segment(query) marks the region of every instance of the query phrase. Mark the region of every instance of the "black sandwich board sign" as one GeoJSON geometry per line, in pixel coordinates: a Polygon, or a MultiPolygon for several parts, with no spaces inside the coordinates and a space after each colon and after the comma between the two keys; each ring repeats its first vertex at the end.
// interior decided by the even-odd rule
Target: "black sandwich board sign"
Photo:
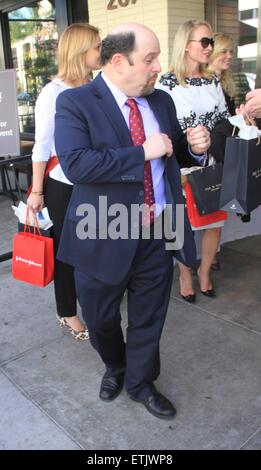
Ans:
{"type": "Polygon", "coordinates": [[[16,71],[13,69],[8,69],[4,71],[0,71],[0,156],[15,156],[20,155],[20,144],[19,127],[18,118],[17,99],[16,76],[16,71]]]}

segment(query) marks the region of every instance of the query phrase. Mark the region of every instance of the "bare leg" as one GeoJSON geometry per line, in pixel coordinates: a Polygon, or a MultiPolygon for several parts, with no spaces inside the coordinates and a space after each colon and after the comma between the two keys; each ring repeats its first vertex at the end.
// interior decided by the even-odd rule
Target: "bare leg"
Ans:
{"type": "Polygon", "coordinates": [[[193,286],[192,277],[190,269],[185,265],[180,262],[177,262],[180,272],[179,283],[180,281],[180,294],[183,296],[194,295],[195,293],[193,286]]]}
{"type": "Polygon", "coordinates": [[[206,229],[203,235],[202,242],[202,252],[201,263],[198,272],[200,280],[200,288],[203,292],[213,288],[210,278],[210,269],[216,254],[218,247],[220,239],[221,233],[221,227],[215,228],[206,229]]]}

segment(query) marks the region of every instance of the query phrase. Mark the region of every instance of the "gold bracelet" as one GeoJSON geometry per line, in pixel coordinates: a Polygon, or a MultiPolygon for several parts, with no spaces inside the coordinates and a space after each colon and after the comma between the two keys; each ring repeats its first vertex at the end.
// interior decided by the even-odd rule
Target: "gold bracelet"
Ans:
{"type": "Polygon", "coordinates": [[[32,189],[31,193],[35,195],[41,196],[45,196],[44,195],[42,192],[38,191],[33,191],[32,189]]]}

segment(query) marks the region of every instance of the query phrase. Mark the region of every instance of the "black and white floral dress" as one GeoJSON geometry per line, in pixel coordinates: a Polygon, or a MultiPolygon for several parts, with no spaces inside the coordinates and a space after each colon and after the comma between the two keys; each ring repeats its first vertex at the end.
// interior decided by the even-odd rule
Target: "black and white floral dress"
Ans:
{"type": "MultiPolygon", "coordinates": [[[[210,132],[221,119],[230,117],[220,82],[218,77],[208,78],[203,77],[197,78],[185,78],[185,86],[180,85],[175,73],[168,72],[162,75],[156,87],[165,91],[171,96],[176,108],[177,118],[184,133],[188,127],[195,127],[200,124],[207,127],[210,132]]],[[[191,226],[195,230],[213,227],[224,226],[224,221],[198,228],[191,226]]]]}
{"type": "Polygon", "coordinates": [[[167,92],[173,98],[177,113],[177,117],[183,131],[190,127],[195,127],[200,124],[206,127],[211,131],[214,127],[216,123],[222,119],[230,116],[225,100],[223,92],[218,77],[209,78],[185,78],[185,86],[180,86],[175,74],[169,72],[161,76],[157,87],[167,92]]]}

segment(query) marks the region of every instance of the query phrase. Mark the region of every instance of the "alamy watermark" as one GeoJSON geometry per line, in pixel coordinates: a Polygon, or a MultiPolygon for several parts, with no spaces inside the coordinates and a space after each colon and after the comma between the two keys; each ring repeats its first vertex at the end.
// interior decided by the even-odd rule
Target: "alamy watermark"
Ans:
{"type": "Polygon", "coordinates": [[[93,239],[105,240],[108,239],[114,240],[123,239],[150,239],[153,231],[153,239],[164,239],[166,242],[166,250],[179,250],[183,248],[184,240],[184,204],[178,204],[174,206],[171,204],[166,204],[163,212],[160,206],[154,204],[153,208],[143,204],[132,204],[130,208],[120,203],[112,204],[108,206],[107,196],[99,196],[99,205],[98,209],[90,203],[82,203],[77,207],[75,215],[80,218],[76,226],[76,235],[80,240],[93,239]],[[149,220],[149,214],[151,210],[160,215],[156,217],[153,226],[141,225],[141,219],[145,216],[149,220]],[[175,215],[173,209],[175,206],[175,215]]]}

